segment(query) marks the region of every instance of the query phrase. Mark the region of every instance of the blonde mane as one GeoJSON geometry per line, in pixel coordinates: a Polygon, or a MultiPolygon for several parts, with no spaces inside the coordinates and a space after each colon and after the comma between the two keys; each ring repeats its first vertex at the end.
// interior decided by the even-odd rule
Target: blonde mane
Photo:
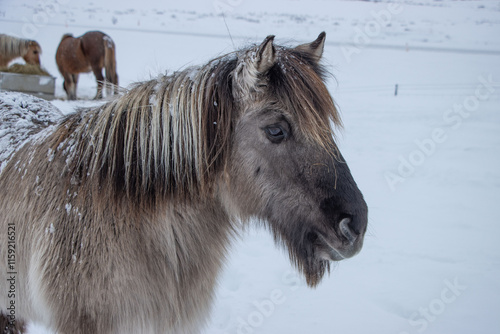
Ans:
{"type": "Polygon", "coordinates": [[[8,62],[13,59],[19,57],[23,57],[27,52],[30,46],[35,46],[40,53],[41,51],[41,47],[36,41],[32,40],[18,38],[4,34],[0,34],[0,62],[5,59],[8,62]]]}

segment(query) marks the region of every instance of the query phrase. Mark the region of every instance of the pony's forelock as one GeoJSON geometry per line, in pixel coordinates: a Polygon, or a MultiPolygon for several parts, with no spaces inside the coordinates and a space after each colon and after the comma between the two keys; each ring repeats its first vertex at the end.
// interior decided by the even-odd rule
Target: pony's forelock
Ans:
{"type": "Polygon", "coordinates": [[[330,149],[335,132],[331,125],[342,129],[342,122],[334,101],[325,84],[325,80],[328,73],[325,68],[307,53],[296,49],[279,47],[278,52],[278,62],[271,69],[269,74],[270,94],[277,96],[285,105],[288,112],[292,113],[302,133],[311,141],[330,149]]]}
{"type": "Polygon", "coordinates": [[[342,122],[334,101],[331,96],[325,84],[326,79],[329,75],[328,71],[319,61],[316,55],[308,52],[301,48],[291,48],[279,46],[275,47],[276,61],[265,74],[257,73],[255,63],[259,61],[257,54],[259,46],[239,52],[238,64],[233,78],[235,90],[234,96],[243,102],[243,104],[252,105],[259,99],[266,102],[277,103],[296,121],[300,130],[308,140],[330,150],[336,150],[332,137],[336,135],[333,128],[342,129],[342,122]]]}

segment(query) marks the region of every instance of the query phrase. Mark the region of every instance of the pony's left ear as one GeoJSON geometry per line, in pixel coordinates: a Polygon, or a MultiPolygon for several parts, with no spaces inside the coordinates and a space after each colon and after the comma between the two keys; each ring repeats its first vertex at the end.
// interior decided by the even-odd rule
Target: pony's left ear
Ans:
{"type": "Polygon", "coordinates": [[[323,53],[326,36],[326,32],[321,32],[316,40],[310,43],[303,44],[298,46],[295,48],[296,50],[310,54],[316,62],[319,62],[321,58],[323,53]]]}
{"type": "Polygon", "coordinates": [[[29,41],[28,45],[31,46],[35,47],[41,50],[41,48],[38,42],[32,40],[30,41],[29,41]]]}
{"type": "Polygon", "coordinates": [[[275,37],[274,35],[271,35],[266,37],[266,38],[259,47],[257,51],[257,57],[256,68],[258,72],[264,74],[275,64],[277,59],[276,52],[273,42],[275,37]]]}

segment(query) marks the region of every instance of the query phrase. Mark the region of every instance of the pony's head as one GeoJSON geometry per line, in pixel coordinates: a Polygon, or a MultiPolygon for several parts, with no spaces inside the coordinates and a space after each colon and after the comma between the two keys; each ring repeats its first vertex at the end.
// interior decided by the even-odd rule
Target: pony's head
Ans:
{"type": "MultiPolygon", "coordinates": [[[[95,185],[95,197],[107,196],[106,200],[126,198],[129,204],[159,211],[163,202],[170,205],[187,200],[196,203],[215,203],[231,217],[248,220],[257,218],[272,231],[277,242],[288,248],[291,259],[305,275],[309,285],[315,286],[329,268],[329,263],[353,256],[361,249],[367,225],[367,206],[334,140],[334,127],[341,127],[340,117],[324,82],[326,72],[320,64],[325,38],[324,32],[315,41],[292,48],[275,46],[271,35],[261,44],[213,60],[204,66],[189,69],[136,85],[121,97],[79,118],[71,117],[60,128],[63,134],[75,128],[74,137],[80,148],[68,152],[79,152],[71,169],[89,185],[95,185]]],[[[53,148],[60,147],[57,140],[53,148]]]]}
{"type": "Polygon", "coordinates": [[[276,241],[287,248],[291,259],[304,274],[310,286],[315,286],[329,268],[329,261],[337,261],[351,257],[360,251],[367,225],[367,206],[334,140],[333,126],[341,127],[341,121],[333,100],[324,83],[325,70],[319,63],[324,49],[325,33],[321,33],[315,41],[291,49],[273,45],[273,36],[267,37],[261,45],[245,50],[238,54],[236,67],[232,73],[232,91],[238,113],[232,126],[230,157],[226,166],[226,196],[224,202],[228,204],[228,209],[238,213],[242,218],[258,218],[272,231],[276,241]]]}
{"type": "Polygon", "coordinates": [[[42,52],[41,48],[38,42],[31,40],[27,42],[27,43],[24,55],[22,56],[26,63],[34,65],[40,65],[40,55],[42,52]]]}

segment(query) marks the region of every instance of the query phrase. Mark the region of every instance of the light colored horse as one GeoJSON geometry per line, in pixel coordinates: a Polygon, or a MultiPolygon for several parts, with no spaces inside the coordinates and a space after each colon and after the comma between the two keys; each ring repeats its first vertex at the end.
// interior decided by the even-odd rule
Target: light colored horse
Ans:
{"type": "MultiPolygon", "coordinates": [[[[292,48],[274,45],[272,35],[261,43],[213,60],[202,66],[137,84],[121,97],[102,106],[70,115],[57,125],[41,126],[12,153],[0,175],[0,222],[2,230],[13,232],[0,234],[0,258],[7,259],[10,245],[15,245],[15,292],[16,318],[41,322],[59,333],[198,333],[205,323],[214,297],[214,288],[232,238],[243,223],[255,218],[267,226],[277,242],[288,250],[291,262],[302,272],[310,286],[317,286],[332,262],[353,256],[361,249],[367,224],[367,205],[334,141],[332,124],[340,126],[339,115],[324,82],[325,71],[319,62],[323,52],[325,36],[323,32],[315,41],[292,48]]],[[[0,279],[0,307],[7,316],[12,299],[8,294],[11,276],[0,279]]],[[[12,271],[7,260],[2,260],[0,267],[4,275],[12,271]]]]}
{"type": "Polygon", "coordinates": [[[40,65],[40,55],[42,50],[37,41],[18,38],[3,34],[0,34],[0,67],[6,67],[10,62],[16,58],[22,57],[26,63],[34,65],[40,65]]]}

